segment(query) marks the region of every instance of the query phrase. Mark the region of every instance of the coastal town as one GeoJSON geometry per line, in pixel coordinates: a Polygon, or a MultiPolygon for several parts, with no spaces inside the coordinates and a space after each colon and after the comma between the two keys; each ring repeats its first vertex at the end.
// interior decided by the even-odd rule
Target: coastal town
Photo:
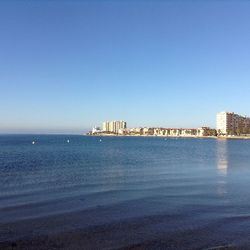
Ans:
{"type": "Polygon", "coordinates": [[[250,138],[250,117],[240,115],[233,112],[221,112],[216,114],[216,128],[212,128],[205,126],[197,128],[178,128],[156,127],[145,127],[127,128],[127,122],[123,121],[107,121],[102,123],[102,128],[98,127],[94,127],[88,134],[89,135],[115,136],[113,135],[122,136],[154,136],[177,137],[226,137],[226,138],[230,137],[234,138],[241,137],[250,138]]]}

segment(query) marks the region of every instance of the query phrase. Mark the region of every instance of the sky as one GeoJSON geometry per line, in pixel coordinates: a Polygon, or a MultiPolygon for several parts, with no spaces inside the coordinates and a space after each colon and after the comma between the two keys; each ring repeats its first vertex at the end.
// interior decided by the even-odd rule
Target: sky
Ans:
{"type": "Polygon", "coordinates": [[[82,133],[107,120],[126,120],[129,127],[146,126],[173,127],[186,127],[215,126],[216,113],[222,111],[231,111],[250,116],[249,94],[250,90],[250,1],[197,1],[179,1],[141,1],[82,1],[76,0],[64,1],[6,1],[0,3],[0,133],[82,133]]]}

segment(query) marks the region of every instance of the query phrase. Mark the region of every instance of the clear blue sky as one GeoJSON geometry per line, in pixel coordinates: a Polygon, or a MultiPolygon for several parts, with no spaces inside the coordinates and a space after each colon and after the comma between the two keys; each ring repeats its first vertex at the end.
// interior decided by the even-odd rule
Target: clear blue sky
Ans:
{"type": "Polygon", "coordinates": [[[0,1],[0,133],[10,133],[61,132],[78,133],[101,123],[105,120],[123,119],[127,121],[129,126],[196,127],[204,125],[215,126],[215,114],[220,111],[233,111],[250,116],[250,1],[244,1],[78,1],[0,1]]]}

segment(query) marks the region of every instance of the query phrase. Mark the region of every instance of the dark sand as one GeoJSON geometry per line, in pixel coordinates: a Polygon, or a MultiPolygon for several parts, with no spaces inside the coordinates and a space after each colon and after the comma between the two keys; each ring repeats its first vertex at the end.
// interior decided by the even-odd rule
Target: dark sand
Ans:
{"type": "MultiPolygon", "coordinates": [[[[108,223],[71,230],[70,227],[80,227],[83,222],[86,226],[89,222],[94,224],[98,223],[97,217],[108,215],[107,211],[102,211],[99,216],[93,217],[93,212],[88,214],[84,212],[71,213],[53,216],[47,218],[31,219],[2,225],[0,230],[1,234],[0,249],[30,249],[34,250],[47,249],[126,249],[249,249],[250,244],[248,231],[237,231],[237,225],[240,226],[241,222],[244,222],[244,218],[239,219],[221,220],[202,225],[190,224],[186,224],[188,215],[168,215],[149,216],[138,218],[131,218],[122,220],[118,220],[112,223],[108,223]],[[244,237],[244,233],[246,241],[244,242],[235,241],[239,236],[244,237]]],[[[114,217],[116,212],[114,210],[114,217]]]]}

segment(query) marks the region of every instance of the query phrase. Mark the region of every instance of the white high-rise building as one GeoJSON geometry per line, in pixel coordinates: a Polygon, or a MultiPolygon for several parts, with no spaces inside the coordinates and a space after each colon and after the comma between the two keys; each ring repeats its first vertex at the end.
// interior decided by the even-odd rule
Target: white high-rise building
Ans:
{"type": "Polygon", "coordinates": [[[229,113],[227,112],[219,112],[221,113],[217,113],[216,118],[216,127],[217,131],[218,131],[223,134],[227,134],[228,128],[229,113]]]}
{"type": "Polygon", "coordinates": [[[109,122],[103,122],[103,131],[109,131],[109,122]]]}
{"type": "Polygon", "coordinates": [[[115,133],[118,133],[120,129],[126,129],[127,125],[128,124],[124,121],[107,121],[103,123],[103,131],[115,133]]]}

